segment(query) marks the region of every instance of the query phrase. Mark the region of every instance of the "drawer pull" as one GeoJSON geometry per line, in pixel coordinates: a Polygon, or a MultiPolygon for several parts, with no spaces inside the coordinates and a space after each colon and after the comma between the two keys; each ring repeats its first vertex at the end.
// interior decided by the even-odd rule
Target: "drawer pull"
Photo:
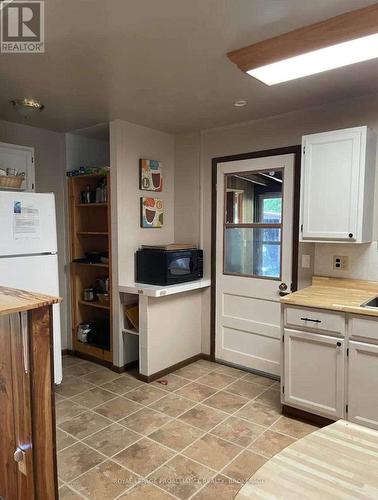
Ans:
{"type": "Polygon", "coordinates": [[[337,345],[336,343],[337,347],[341,347],[342,343],[341,345],[341,342],[337,342],[337,345]]]}
{"type": "Polygon", "coordinates": [[[301,318],[302,321],[306,321],[307,323],[307,321],[317,323],[321,323],[321,320],[316,320],[308,318],[301,318]]]}

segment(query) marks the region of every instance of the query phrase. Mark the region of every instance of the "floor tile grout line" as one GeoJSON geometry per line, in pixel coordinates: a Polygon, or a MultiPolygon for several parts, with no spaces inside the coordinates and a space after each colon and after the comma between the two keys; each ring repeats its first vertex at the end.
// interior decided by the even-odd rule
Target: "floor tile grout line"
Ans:
{"type": "MultiPolygon", "coordinates": [[[[140,478],[143,480],[143,484],[149,484],[156,487],[157,488],[164,493],[170,495],[170,497],[176,500],[181,500],[180,498],[163,489],[159,486],[149,481],[144,477],[140,478]]],[[[134,485],[125,490],[121,493],[112,499],[112,500],[116,500],[126,493],[127,493],[138,486],[136,485],[134,485]]]]}
{"type": "MultiPolygon", "coordinates": [[[[112,423],[105,427],[96,431],[92,434],[87,436],[82,439],[86,439],[88,438],[97,432],[99,432],[105,428],[109,427],[113,423],[118,423],[141,410],[141,408],[138,409],[128,415],[125,416],[118,420],[114,420],[104,416],[94,411],[93,410],[97,407],[93,408],[88,408],[82,407],[85,408],[81,413],[71,418],[76,418],[76,417],[81,415],[86,411],[92,412],[98,415],[102,416],[112,422],[112,423]]],[[[254,400],[249,400],[240,408],[234,412],[232,413],[228,413],[224,412],[221,410],[210,407],[205,404],[204,404],[206,400],[222,391],[224,389],[219,389],[218,391],[208,398],[206,398],[201,402],[193,402],[195,403],[193,407],[190,409],[192,409],[200,404],[202,404],[208,408],[212,409],[212,410],[227,414],[229,416],[233,416],[245,406],[250,402],[254,400]]],[[[188,409],[181,414],[176,417],[169,417],[175,419],[177,419],[185,413],[190,410],[188,409]]],[[[150,409],[166,415],[165,413],[155,409],[151,408],[150,409]]],[[[164,396],[163,397],[149,404],[153,404],[161,400],[164,396]]],[[[118,424],[121,425],[127,428],[132,431],[134,430],[122,424],[118,424]]],[[[255,399],[262,395],[262,394],[267,391],[263,391],[262,393],[254,398],[255,399]]],[[[149,407],[140,403],[142,407],[146,408],[150,408],[149,407]]],[[[60,425],[59,423],[59,429],[67,433],[68,432],[60,428],[61,423],[60,425]]],[[[218,425],[225,421],[223,420],[217,424],[214,428],[218,425]]],[[[79,439],[77,437],[71,434],[69,434],[77,439],[79,439]]],[[[165,424],[158,428],[160,428],[167,424],[168,422],[165,424]]],[[[245,420],[249,421],[247,419],[243,419],[241,420],[245,420]]],[[[189,397],[188,399],[189,401],[193,401],[194,400],[189,400],[189,397]]],[[[117,398],[113,398],[112,400],[113,400],[117,398]]],[[[193,426],[197,428],[199,427],[193,426]]],[[[204,429],[198,428],[202,430],[204,429]]],[[[269,388],[265,389],[268,390],[269,388]]],[[[101,403],[100,405],[97,406],[101,406],[101,403]]],[[[152,430],[151,435],[153,431],[152,430]]],[[[239,418],[241,417],[236,417],[239,418]]],[[[258,425],[260,424],[255,424],[258,425]]]]}
{"type": "MultiPolygon", "coordinates": [[[[214,471],[212,478],[219,474],[229,466],[243,451],[247,450],[250,445],[257,439],[267,431],[280,417],[268,427],[261,426],[261,425],[256,423],[254,424],[259,425],[264,428],[263,432],[248,444],[248,447],[238,445],[241,449],[239,453],[227,464],[219,471],[208,467],[208,466],[190,458],[183,455],[186,449],[188,448],[204,437],[206,434],[210,434],[219,425],[232,416],[235,416],[235,414],[251,402],[256,399],[270,389],[271,389],[275,381],[273,381],[271,385],[267,387],[261,386],[262,392],[257,396],[252,399],[243,396],[237,395],[247,400],[246,401],[245,404],[241,407],[236,410],[232,413],[225,412],[216,408],[211,407],[205,404],[208,399],[214,396],[220,392],[225,390],[237,380],[242,380],[249,372],[244,375],[240,377],[231,377],[235,379],[225,386],[221,388],[215,388],[210,386],[206,386],[216,390],[214,394],[208,397],[201,401],[195,401],[175,393],[182,388],[194,382],[206,375],[200,375],[197,379],[193,380],[185,379],[183,376],[182,378],[188,381],[187,384],[176,389],[172,391],[168,391],[161,389],[167,393],[160,398],[152,402],[147,405],[140,402],[142,408],[137,409],[136,411],[116,421],[112,419],[109,419],[111,423],[103,429],[98,430],[92,434],[82,439],[87,439],[94,434],[109,427],[115,423],[117,423],[123,427],[137,434],[140,438],[133,443],[127,446],[122,450],[117,452],[113,455],[109,457],[95,449],[80,439],[75,443],[81,442],[98,453],[105,457],[105,460],[100,463],[102,463],[107,460],[111,460],[118,464],[114,457],[126,449],[139,441],[144,438],[149,440],[156,444],[156,443],[171,451],[174,454],[168,460],[152,471],[148,475],[143,478],[146,479],[154,473],[175,457],[180,455],[200,465],[205,467],[209,470],[214,471]],[[146,436],[139,433],[131,429],[124,425],[119,423],[122,420],[141,410],[143,408],[148,408],[152,410],[156,411],[166,416],[170,417],[170,422],[175,421],[180,421],[180,423],[194,427],[201,431],[201,435],[195,440],[184,448],[178,451],[168,447],[156,441],[149,437],[155,432],[168,424],[168,422],[159,427],[146,436]],[[224,419],[208,430],[202,429],[187,423],[179,418],[180,417],[189,410],[186,410],[174,417],[154,408],[151,408],[151,405],[153,405],[165,397],[167,397],[169,394],[176,395],[176,396],[184,399],[193,404],[193,407],[191,409],[197,406],[202,404],[206,407],[216,411],[224,414],[224,419]]],[[[116,396],[108,401],[112,401],[118,397],[125,397],[126,401],[128,399],[125,395],[130,392],[138,388],[132,388],[124,394],[119,394],[111,392],[116,396]]],[[[89,408],[84,407],[84,411],[87,410],[98,415],[98,413],[93,410],[99,406],[106,403],[101,403],[95,407],[89,408]]],[[[209,483],[210,479],[200,489],[195,492],[193,496],[194,496],[205,487],[209,483]]],[[[214,436],[222,440],[232,444],[231,442],[217,436],[214,436]]],[[[133,486],[122,492],[119,496],[124,494],[124,493],[135,486],[133,486]]],[[[210,370],[207,374],[217,372],[217,370],[210,370]]],[[[128,469],[119,463],[120,466],[129,471],[135,473],[129,469],[128,469]]],[[[79,439],[74,436],[70,434],[63,430],[67,434],[71,436],[76,439],[79,439]]],[[[93,469],[88,469],[90,470],[84,472],[83,474],[85,474],[93,469]]],[[[104,388],[101,386],[96,386],[95,384],[91,384],[97,387],[104,388]]],[[[66,398],[71,399],[77,395],[66,398]]],[[[70,481],[71,482],[77,480],[75,478],[70,481]]],[[[244,382],[253,383],[246,380],[244,382]]],[[[246,419],[242,419],[240,420],[249,421],[246,419]]],[[[232,480],[235,479],[225,476],[232,480]]],[[[166,490],[160,489],[166,493],[166,490]]],[[[142,383],[139,387],[143,387],[142,383]]],[[[106,382],[102,385],[104,385],[108,382],[106,382]]],[[[205,383],[200,385],[206,385],[205,383]]],[[[253,385],[259,385],[258,383],[253,385]]],[[[167,493],[172,495],[170,492],[167,493]]],[[[229,376],[229,374],[224,374],[229,376]]],[[[180,375],[175,376],[180,377],[180,375]]],[[[137,473],[137,475],[141,475],[137,473]]],[[[66,397],[62,396],[64,398],[66,397]]]]}
{"type": "Polygon", "coordinates": [[[104,457],[104,460],[82,473],[68,481],[65,481],[66,485],[70,486],[73,489],[72,483],[79,479],[86,474],[91,471],[95,469],[103,464],[108,461],[111,461],[115,463],[128,472],[138,476],[140,478],[144,477],[137,473],[126,467],[122,464],[112,459],[112,457],[109,457],[95,449],[89,445],[86,445],[86,443],[80,442],[83,444],[87,446],[94,451],[95,451],[104,457]]]}
{"type": "MultiPolygon", "coordinates": [[[[232,413],[228,415],[225,419],[215,425],[214,427],[207,431],[201,430],[205,433],[195,440],[186,447],[181,450],[175,455],[155,469],[146,477],[148,477],[155,472],[161,468],[167,463],[174,458],[179,455],[181,455],[186,458],[195,462],[199,465],[203,466],[210,470],[214,471],[216,470],[190,457],[184,455],[185,450],[194,444],[201,439],[207,434],[213,435],[212,432],[217,426],[223,423],[230,417],[235,415],[241,408],[232,413]]],[[[249,449],[248,448],[254,441],[253,439],[246,448],[238,444],[237,446],[241,448],[240,452],[229,461],[220,471],[216,471],[212,478],[219,474],[224,470],[240,455],[245,451],[249,449]]],[[[255,399],[260,396],[267,391],[271,387],[266,387],[260,394],[253,399],[255,399]]],[[[214,436],[230,444],[235,444],[218,436],[214,436]]],[[[226,474],[221,474],[231,480],[235,480],[235,479],[225,475],[226,474]]],[[[254,400],[250,400],[245,403],[242,408],[248,404],[254,400]]],[[[151,437],[150,439],[151,434],[145,437],[155,442],[151,437]]],[[[196,495],[200,490],[206,486],[208,482],[195,493],[196,495]]],[[[264,431],[260,435],[256,437],[256,439],[266,432],[264,431]]],[[[214,395],[223,390],[222,388],[214,394],[214,395]]],[[[256,453],[264,458],[266,458],[262,454],[256,453]]],[[[255,424],[263,428],[266,428],[259,424],[255,424]]],[[[160,429],[166,425],[165,423],[160,429]]],[[[230,385],[234,382],[232,382],[228,385],[230,385]]],[[[167,447],[159,443],[162,446],[167,447]]],[[[168,446],[167,448],[171,450],[168,446]]]]}
{"type": "MultiPolygon", "coordinates": [[[[225,421],[228,417],[233,416],[234,416],[235,413],[246,406],[249,402],[253,401],[254,400],[249,400],[249,401],[245,403],[245,405],[231,414],[227,414],[227,413],[222,411],[222,410],[215,409],[206,405],[203,405],[207,407],[207,408],[211,408],[211,409],[225,414],[226,415],[227,415],[223,420],[214,426],[214,427],[207,431],[205,431],[202,429],[193,425],[192,426],[196,428],[201,430],[202,432],[209,433],[216,427],[225,421]]],[[[126,416],[118,421],[112,421],[112,423],[105,427],[101,429],[99,429],[93,433],[89,435],[82,439],[87,439],[92,436],[98,432],[100,432],[106,428],[111,426],[113,423],[117,423],[140,410],[140,409],[126,416]]],[[[226,388],[234,382],[230,382],[230,384],[229,384],[223,388],[218,390],[217,392],[212,395],[213,396],[214,396],[226,388]]],[[[82,440],[64,430],[59,427],[60,430],[62,430],[79,441],[82,440]]],[[[141,434],[128,427],[122,424],[118,424],[138,434],[141,434]]],[[[262,395],[265,392],[269,389],[269,387],[264,390],[264,391],[254,398],[255,399],[262,395]]],[[[203,402],[195,402],[194,406],[190,409],[192,409],[200,404],[203,404],[203,402]]],[[[154,431],[152,431],[149,435],[156,431],[160,429],[170,422],[166,422],[168,423],[164,424],[160,427],[154,431]]],[[[161,400],[161,399],[167,395],[163,396],[157,400],[149,404],[153,404],[161,400]]],[[[173,418],[174,420],[178,420],[181,415],[182,417],[182,414],[178,415],[180,416],[174,417],[170,417],[173,418]]],[[[157,411],[165,415],[164,412],[160,412],[159,410],[154,410],[157,411]]],[[[143,406],[147,408],[149,407],[142,404],[142,406],[143,406]]],[[[171,392],[168,394],[173,394],[175,391],[171,392]]],[[[204,402],[205,401],[210,398],[205,398],[204,402]]],[[[85,409],[84,411],[80,413],[80,416],[83,412],[84,414],[85,409]]],[[[91,409],[88,409],[88,411],[91,411],[91,409]]],[[[184,411],[183,414],[187,412],[185,411],[184,411]]],[[[96,414],[99,414],[95,412],[93,412],[96,414]]],[[[243,419],[241,420],[245,420],[247,419],[243,419]]],[[[110,421],[112,420],[110,419],[109,419],[110,421]]],[[[182,420],[179,421],[182,422],[182,420]]],[[[67,448],[66,446],[65,450],[67,448]]],[[[125,450],[127,448],[126,446],[125,450]]],[[[192,401],[194,400],[189,400],[192,401]]],[[[186,410],[189,411],[191,410],[186,410]]],[[[108,417],[103,417],[106,418],[108,417]]],[[[146,437],[148,436],[143,436],[146,437]]],[[[195,441],[192,443],[193,444],[195,441]]]]}

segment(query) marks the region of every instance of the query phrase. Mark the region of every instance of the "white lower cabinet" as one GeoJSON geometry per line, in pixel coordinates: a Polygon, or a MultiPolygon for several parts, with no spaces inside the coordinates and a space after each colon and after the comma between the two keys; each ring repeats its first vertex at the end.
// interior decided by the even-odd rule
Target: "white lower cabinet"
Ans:
{"type": "Polygon", "coordinates": [[[378,345],[374,345],[360,342],[350,341],[349,346],[348,369],[348,419],[356,423],[378,429],[378,345]]]}
{"type": "Polygon", "coordinates": [[[344,417],[345,410],[344,387],[344,372],[345,344],[344,339],[316,333],[284,329],[284,363],[283,394],[283,403],[289,406],[293,406],[308,412],[335,419],[344,417]]]}

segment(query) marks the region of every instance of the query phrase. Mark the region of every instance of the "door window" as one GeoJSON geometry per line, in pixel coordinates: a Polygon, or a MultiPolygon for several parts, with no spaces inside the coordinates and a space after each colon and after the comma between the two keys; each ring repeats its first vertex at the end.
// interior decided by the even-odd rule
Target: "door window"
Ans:
{"type": "Polygon", "coordinates": [[[241,173],[225,174],[225,181],[224,247],[224,274],[232,274],[244,276],[277,279],[281,277],[282,209],[283,175],[281,168],[273,171],[257,171],[241,173]]]}

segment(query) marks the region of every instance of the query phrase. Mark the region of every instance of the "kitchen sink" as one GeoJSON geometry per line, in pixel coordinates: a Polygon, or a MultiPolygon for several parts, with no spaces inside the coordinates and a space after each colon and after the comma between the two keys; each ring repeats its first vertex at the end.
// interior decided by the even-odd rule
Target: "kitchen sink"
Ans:
{"type": "Polygon", "coordinates": [[[378,297],[374,297],[374,298],[369,300],[361,305],[361,307],[372,308],[377,308],[378,310],[378,297]]]}

